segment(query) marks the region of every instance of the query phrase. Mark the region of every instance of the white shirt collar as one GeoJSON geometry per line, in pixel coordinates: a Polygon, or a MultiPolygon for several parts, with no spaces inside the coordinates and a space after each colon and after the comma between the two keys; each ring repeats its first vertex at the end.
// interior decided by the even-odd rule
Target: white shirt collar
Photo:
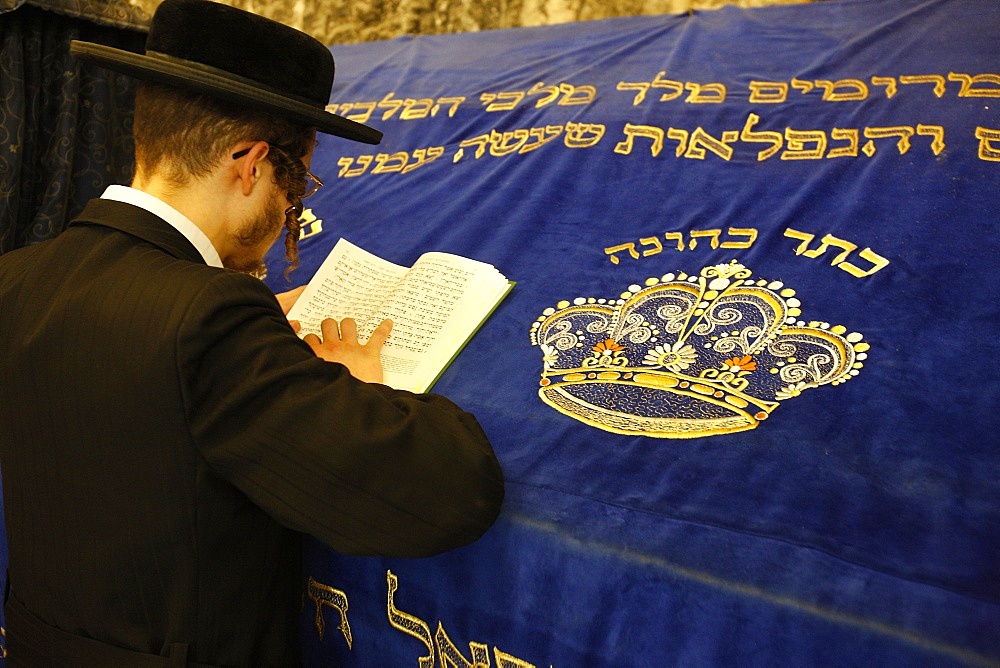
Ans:
{"type": "Polygon", "coordinates": [[[154,196],[139,190],[130,187],[118,185],[110,185],[103,194],[101,198],[130,204],[141,208],[153,214],[162,219],[173,227],[192,243],[202,256],[208,266],[223,267],[222,262],[218,253],[205,233],[188,218],[166,203],[154,196]]]}

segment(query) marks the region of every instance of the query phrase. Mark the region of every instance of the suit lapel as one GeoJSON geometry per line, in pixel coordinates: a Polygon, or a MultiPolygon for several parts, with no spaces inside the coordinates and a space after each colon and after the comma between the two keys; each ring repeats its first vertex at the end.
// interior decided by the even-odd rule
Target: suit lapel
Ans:
{"type": "Polygon", "coordinates": [[[69,224],[74,225],[98,225],[118,230],[143,240],[160,248],[175,257],[204,264],[204,259],[191,242],[172,226],[157,216],[139,207],[127,203],[102,199],[93,199],[86,206],[82,213],[69,224]]]}

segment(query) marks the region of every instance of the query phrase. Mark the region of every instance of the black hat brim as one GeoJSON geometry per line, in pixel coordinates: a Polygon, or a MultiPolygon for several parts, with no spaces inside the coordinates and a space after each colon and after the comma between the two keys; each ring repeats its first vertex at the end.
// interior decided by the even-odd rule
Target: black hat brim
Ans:
{"type": "Polygon", "coordinates": [[[368,144],[379,144],[383,135],[380,131],[316,107],[308,103],[265,89],[249,80],[243,79],[201,64],[159,54],[145,55],[88,42],[72,40],[69,53],[86,61],[138,78],[202,93],[231,102],[244,105],[248,104],[310,127],[315,127],[317,131],[368,144]]]}

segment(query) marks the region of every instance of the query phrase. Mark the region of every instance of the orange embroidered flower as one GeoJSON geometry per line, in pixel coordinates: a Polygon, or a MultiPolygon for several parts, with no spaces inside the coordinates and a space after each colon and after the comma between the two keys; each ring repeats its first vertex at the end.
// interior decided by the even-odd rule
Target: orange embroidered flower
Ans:
{"type": "Polygon", "coordinates": [[[592,351],[602,354],[606,354],[623,351],[624,347],[619,344],[613,339],[609,338],[604,341],[600,342],[593,347],[592,351]]]}
{"type": "Polygon", "coordinates": [[[751,371],[756,370],[756,363],[749,354],[741,357],[736,357],[726,360],[722,363],[725,370],[735,373],[751,371]]]}

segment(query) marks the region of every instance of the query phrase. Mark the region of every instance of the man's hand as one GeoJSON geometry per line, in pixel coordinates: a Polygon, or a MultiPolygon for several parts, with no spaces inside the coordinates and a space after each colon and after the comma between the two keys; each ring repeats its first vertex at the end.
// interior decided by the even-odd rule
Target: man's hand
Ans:
{"type": "MultiPolygon", "coordinates": [[[[307,286],[301,286],[287,292],[275,294],[283,313],[287,316],[292,307],[307,286]]],[[[301,329],[301,324],[297,321],[288,321],[294,332],[298,333],[301,329]]]]}
{"type": "Polygon", "coordinates": [[[306,286],[301,286],[299,287],[287,292],[277,294],[275,295],[283,312],[286,316],[298,298],[305,289],[306,286]]]}
{"type": "Polygon", "coordinates": [[[384,320],[374,331],[366,344],[362,345],[358,342],[356,322],[350,318],[345,318],[339,324],[333,319],[326,319],[321,323],[322,339],[314,334],[308,334],[302,339],[313,349],[317,356],[328,361],[342,363],[355,378],[367,382],[381,383],[383,379],[383,371],[380,359],[380,351],[392,328],[393,323],[389,320],[384,320]]]}

